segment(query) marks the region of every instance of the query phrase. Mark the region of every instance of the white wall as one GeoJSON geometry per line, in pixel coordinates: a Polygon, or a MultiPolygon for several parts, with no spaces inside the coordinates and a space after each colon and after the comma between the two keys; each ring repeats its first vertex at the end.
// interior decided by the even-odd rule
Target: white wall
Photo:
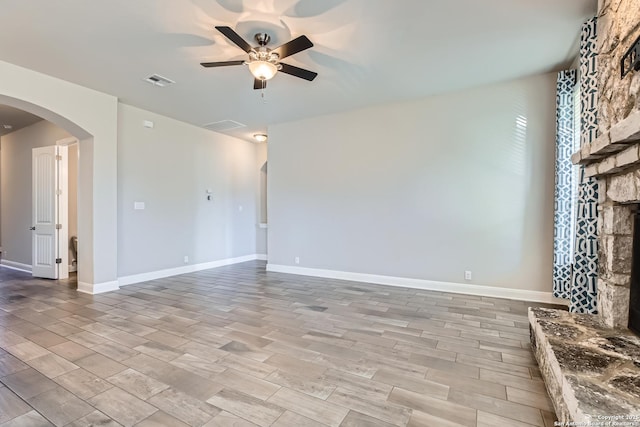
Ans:
{"type": "Polygon", "coordinates": [[[270,266],[294,266],[294,257],[300,257],[300,267],[450,282],[464,283],[464,270],[472,270],[474,284],[547,292],[551,291],[553,228],[555,75],[549,74],[467,91],[271,126],[269,130],[269,156],[268,206],[269,228],[268,254],[270,266]]]}
{"type": "Polygon", "coordinates": [[[190,265],[255,254],[257,213],[256,186],[258,175],[255,145],[251,143],[200,128],[120,103],[118,109],[118,273],[120,277],[185,266],[183,258],[188,255],[190,265]],[[134,202],[145,202],[145,210],[134,210],[134,202]],[[152,120],[155,126],[151,129],[143,127],[143,120],[152,120]],[[211,189],[213,201],[206,201],[206,189],[211,189]]]}
{"type": "Polygon", "coordinates": [[[0,138],[0,162],[1,184],[0,193],[1,229],[3,253],[3,259],[14,262],[31,266],[32,262],[32,233],[29,229],[32,225],[32,148],[56,145],[57,140],[69,137],[70,133],[45,120],[43,120],[32,125],[6,135],[0,138]]]}

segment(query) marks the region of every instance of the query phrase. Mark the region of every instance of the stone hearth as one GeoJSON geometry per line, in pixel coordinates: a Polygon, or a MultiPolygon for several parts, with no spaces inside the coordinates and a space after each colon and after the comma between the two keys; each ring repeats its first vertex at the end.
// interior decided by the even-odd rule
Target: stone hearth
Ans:
{"type": "Polygon", "coordinates": [[[567,425],[572,421],[576,425],[615,425],[640,426],[640,339],[628,330],[609,328],[598,316],[583,314],[571,314],[565,311],[539,308],[529,308],[532,345],[551,398],[554,404],[559,421],[567,425]],[[606,424],[616,419],[619,424],[606,424]]]}

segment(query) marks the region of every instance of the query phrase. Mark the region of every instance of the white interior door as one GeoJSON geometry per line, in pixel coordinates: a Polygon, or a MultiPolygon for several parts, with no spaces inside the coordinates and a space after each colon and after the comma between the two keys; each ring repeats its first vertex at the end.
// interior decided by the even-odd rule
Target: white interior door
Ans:
{"type": "Polygon", "coordinates": [[[32,252],[32,268],[33,276],[52,279],[65,278],[65,272],[61,275],[62,253],[66,253],[61,248],[66,248],[66,239],[61,241],[60,232],[62,227],[60,211],[62,209],[63,217],[66,212],[66,204],[62,203],[61,178],[61,164],[66,147],[50,146],[46,147],[34,148],[32,152],[32,252]]]}

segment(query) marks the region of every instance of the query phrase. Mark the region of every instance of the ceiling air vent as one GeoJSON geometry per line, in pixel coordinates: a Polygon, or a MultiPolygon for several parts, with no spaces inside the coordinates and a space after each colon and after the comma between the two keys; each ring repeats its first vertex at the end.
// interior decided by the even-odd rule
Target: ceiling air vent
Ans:
{"type": "Polygon", "coordinates": [[[205,124],[203,127],[213,131],[222,132],[231,130],[239,128],[246,127],[246,125],[240,123],[233,120],[224,120],[205,124]]]}
{"type": "Polygon", "coordinates": [[[158,74],[154,74],[144,79],[147,82],[152,84],[156,86],[164,87],[175,83],[175,81],[159,75],[158,74]]]}

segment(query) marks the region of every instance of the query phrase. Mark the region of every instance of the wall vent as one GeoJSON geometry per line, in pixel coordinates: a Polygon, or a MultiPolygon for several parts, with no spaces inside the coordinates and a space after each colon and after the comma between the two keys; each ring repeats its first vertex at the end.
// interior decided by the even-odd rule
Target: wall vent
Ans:
{"type": "Polygon", "coordinates": [[[173,84],[176,82],[160,75],[156,74],[152,74],[154,75],[149,76],[144,79],[147,82],[156,86],[164,87],[168,85],[173,84]]]}
{"type": "Polygon", "coordinates": [[[233,120],[223,120],[206,124],[202,127],[208,128],[207,129],[220,132],[227,131],[239,128],[246,127],[246,125],[233,120]]]}

